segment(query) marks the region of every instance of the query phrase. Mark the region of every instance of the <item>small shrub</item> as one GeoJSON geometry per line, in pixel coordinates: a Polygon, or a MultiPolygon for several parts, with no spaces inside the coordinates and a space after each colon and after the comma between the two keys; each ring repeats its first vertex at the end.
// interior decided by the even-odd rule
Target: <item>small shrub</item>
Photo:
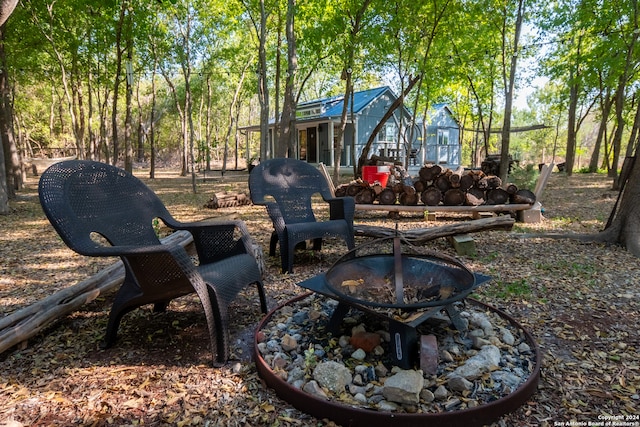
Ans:
{"type": "Polygon", "coordinates": [[[514,166],[511,173],[508,177],[509,182],[514,184],[520,189],[525,189],[534,190],[539,174],[539,172],[536,167],[532,164],[527,164],[524,166],[514,166]]]}

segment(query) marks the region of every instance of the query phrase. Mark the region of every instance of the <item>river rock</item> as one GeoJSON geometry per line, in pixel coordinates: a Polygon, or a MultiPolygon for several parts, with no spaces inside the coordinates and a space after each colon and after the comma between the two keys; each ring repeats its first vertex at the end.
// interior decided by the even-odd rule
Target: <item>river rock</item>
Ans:
{"type": "Polygon", "coordinates": [[[315,380],[311,380],[303,386],[303,390],[309,394],[323,399],[328,400],[328,396],[326,394],[315,380]]]}
{"type": "Polygon", "coordinates": [[[448,374],[449,378],[456,376],[462,377],[468,380],[474,380],[486,373],[495,370],[499,365],[501,357],[500,351],[496,346],[490,345],[486,345],[474,356],[468,359],[465,364],[455,369],[452,373],[448,374]]]}
{"type": "Polygon", "coordinates": [[[418,404],[424,381],[422,372],[413,370],[401,370],[386,380],[384,384],[383,395],[389,401],[404,404],[418,404]]]}
{"type": "Polygon", "coordinates": [[[343,365],[337,362],[330,361],[318,363],[313,372],[313,378],[322,386],[337,394],[344,392],[347,385],[351,383],[352,379],[351,371],[343,365]]]}
{"type": "Polygon", "coordinates": [[[447,384],[450,389],[454,391],[461,392],[471,390],[473,389],[474,384],[466,379],[462,377],[456,376],[450,377],[447,384]]]}

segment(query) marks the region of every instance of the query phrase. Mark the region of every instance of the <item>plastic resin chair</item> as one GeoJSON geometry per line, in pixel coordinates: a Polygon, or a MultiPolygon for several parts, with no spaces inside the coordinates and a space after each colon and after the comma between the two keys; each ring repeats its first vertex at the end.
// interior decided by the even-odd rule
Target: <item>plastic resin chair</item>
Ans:
{"type": "Polygon", "coordinates": [[[294,249],[298,243],[308,240],[314,240],[313,250],[320,250],[323,237],[341,237],[346,243],[349,250],[354,248],[354,237],[353,220],[355,208],[354,198],[348,197],[333,198],[326,179],[315,167],[303,161],[289,158],[277,158],[262,162],[253,169],[248,180],[252,202],[259,205],[265,205],[275,229],[271,237],[269,254],[275,256],[276,243],[280,242],[282,272],[293,272],[294,249]],[[317,221],[312,208],[312,197],[318,193],[329,206],[329,221],[317,221]]]}
{"type": "Polygon", "coordinates": [[[252,255],[251,240],[244,223],[240,221],[208,221],[184,223],[175,220],[155,193],[130,173],[110,165],[93,161],[71,160],[54,164],[43,173],[39,182],[39,198],[45,214],[64,242],[73,250],[82,255],[100,257],[119,256],[124,264],[125,278],[116,295],[111,310],[104,343],[107,348],[115,343],[121,318],[127,313],[143,305],[153,303],[157,312],[165,310],[170,300],[194,292],[198,294],[206,316],[215,364],[225,363],[229,357],[228,332],[229,317],[228,306],[242,288],[252,284],[257,285],[262,311],[267,312],[266,302],[261,275],[256,260],[252,255]],[[174,230],[187,230],[192,234],[198,258],[197,264],[180,244],[166,245],[161,243],[153,226],[158,219],[174,230]]]}

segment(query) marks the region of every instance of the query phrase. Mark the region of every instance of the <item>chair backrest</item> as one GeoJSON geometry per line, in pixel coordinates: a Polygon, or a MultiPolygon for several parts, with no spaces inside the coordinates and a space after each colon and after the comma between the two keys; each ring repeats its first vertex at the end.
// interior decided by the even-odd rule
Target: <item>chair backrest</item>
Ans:
{"type": "Polygon", "coordinates": [[[44,212],[65,243],[73,250],[85,255],[100,255],[100,249],[105,247],[93,233],[99,234],[113,246],[124,245],[140,246],[160,243],[153,224],[154,219],[173,220],[164,205],[151,189],[131,174],[114,166],[93,161],[71,160],[57,163],[49,167],[42,175],[39,182],[39,197],[44,212]]]}
{"type": "Polygon", "coordinates": [[[285,223],[304,222],[315,221],[311,205],[311,199],[314,194],[319,194],[326,200],[332,197],[327,181],[318,169],[304,161],[288,158],[277,158],[264,161],[252,169],[249,179],[249,185],[252,202],[256,204],[267,204],[269,196],[273,197],[280,208],[285,223]]]}

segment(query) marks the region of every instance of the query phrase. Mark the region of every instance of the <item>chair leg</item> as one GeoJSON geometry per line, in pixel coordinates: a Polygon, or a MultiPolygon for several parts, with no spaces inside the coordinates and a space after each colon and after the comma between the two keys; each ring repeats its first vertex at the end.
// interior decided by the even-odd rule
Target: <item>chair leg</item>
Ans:
{"type": "Polygon", "coordinates": [[[276,247],[279,239],[277,233],[274,231],[271,236],[270,240],[269,253],[270,256],[275,256],[276,247]]]}
{"type": "Polygon", "coordinates": [[[160,301],[162,302],[158,302],[154,303],[154,312],[158,313],[162,312],[166,312],[167,306],[168,308],[169,301],[160,301]]]}
{"type": "Polygon", "coordinates": [[[320,251],[322,247],[322,238],[317,238],[313,240],[313,250],[316,251],[320,251]]]}
{"type": "Polygon", "coordinates": [[[214,317],[214,325],[208,325],[215,329],[216,343],[217,350],[214,365],[218,367],[224,365],[230,357],[229,337],[229,332],[228,328],[229,324],[229,316],[227,303],[221,300],[218,296],[216,290],[212,286],[208,286],[209,292],[210,293],[214,317]]]}
{"type": "MultiPolygon", "coordinates": [[[[282,253],[282,271],[290,274],[293,273],[293,266],[295,250],[295,244],[289,244],[285,253],[282,253]]],[[[281,244],[281,253],[284,246],[286,246],[281,244]]]]}
{"type": "Polygon", "coordinates": [[[264,313],[268,313],[268,310],[265,292],[264,290],[264,286],[262,281],[258,281],[256,282],[257,290],[259,295],[261,307],[261,311],[264,313]]]}
{"type": "Polygon", "coordinates": [[[221,322],[220,306],[216,289],[201,280],[192,281],[193,287],[198,295],[204,311],[208,327],[214,366],[220,366],[225,363],[228,357],[228,349],[224,342],[224,337],[220,337],[221,322]],[[222,347],[220,344],[221,340],[223,343],[222,347]]]}

